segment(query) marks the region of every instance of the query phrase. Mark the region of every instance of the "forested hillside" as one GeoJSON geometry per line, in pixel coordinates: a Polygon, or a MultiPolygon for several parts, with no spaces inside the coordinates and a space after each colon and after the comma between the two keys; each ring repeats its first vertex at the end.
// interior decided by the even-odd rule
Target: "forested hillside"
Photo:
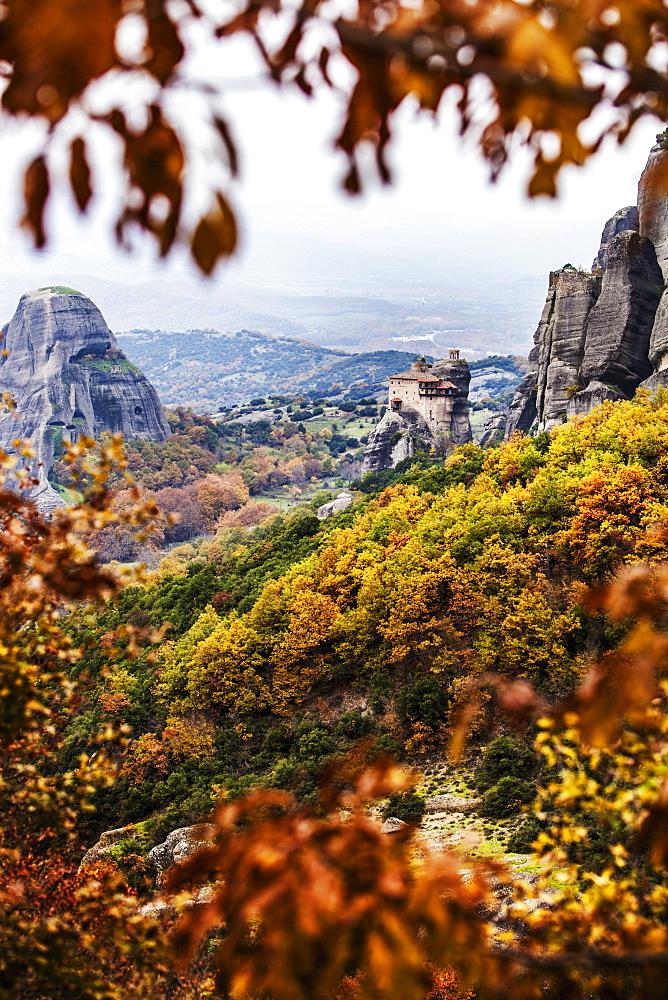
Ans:
{"type": "MultiPolygon", "coordinates": [[[[523,436],[487,453],[467,444],[442,464],[425,460],[388,474],[394,481],[378,491],[371,479],[362,484],[368,491],[356,505],[322,523],[308,506],[243,535],[222,533],[188,551],[172,553],[153,583],[124,590],[102,611],[72,616],[67,631],[88,650],[73,671],[86,681],[88,693],[66,733],[67,762],[73,762],[103,725],[128,723],[133,728],[116,786],[100,793],[90,831],[141,820],[144,848],[177,826],[200,819],[223,790],[232,796],[257,784],[292,789],[307,799],[313,792],[318,771],[366,733],[397,755],[432,754],[447,741],[453,720],[481,676],[490,671],[532,682],[549,703],[573,690],[594,657],[616,649],[626,632],[583,604],[584,589],[605,581],[620,564],[668,557],[668,397],[661,393],[610,405],[534,439],[523,436]],[[126,655],[127,626],[164,628],[164,638],[132,659],[126,655]],[[108,670],[108,649],[117,650],[108,670]]],[[[484,699],[469,727],[475,743],[494,737],[498,715],[484,699]]]]}
{"type": "Polygon", "coordinates": [[[157,390],[165,404],[191,406],[200,412],[215,409],[220,405],[241,404],[256,396],[270,395],[277,392],[296,395],[303,391],[311,397],[352,390],[359,396],[382,390],[384,381],[392,374],[409,366],[415,354],[393,350],[350,355],[344,351],[325,348],[307,340],[270,336],[261,332],[243,329],[233,333],[202,331],[173,332],[134,330],[118,335],[118,341],[131,360],[140,366],[157,390]]]}
{"type": "MultiPolygon", "coordinates": [[[[154,565],[164,547],[224,530],[250,528],[317,495],[321,504],[332,498],[329,490],[342,487],[358,476],[363,447],[380,411],[374,399],[329,401],[319,399],[308,405],[303,397],[276,396],[253,400],[253,406],[238,408],[212,417],[181,408],[165,411],[172,434],[163,442],[139,440],[126,441],[127,468],[146,498],[154,500],[160,510],[150,533],[139,537],[131,525],[100,530],[92,541],[102,562],[142,560],[154,565]]],[[[68,502],[82,499],[81,490],[71,490],[71,466],[60,457],[51,470],[55,485],[68,502]]],[[[118,512],[133,504],[128,483],[116,472],[110,482],[116,487],[115,508],[118,512]]]]}

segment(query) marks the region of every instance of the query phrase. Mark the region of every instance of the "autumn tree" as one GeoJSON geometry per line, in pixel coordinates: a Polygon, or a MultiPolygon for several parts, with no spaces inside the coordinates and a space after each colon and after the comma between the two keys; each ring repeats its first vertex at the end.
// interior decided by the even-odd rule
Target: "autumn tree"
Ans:
{"type": "Polygon", "coordinates": [[[269,996],[290,1000],[336,996],[343,987],[360,997],[390,996],[413,1000],[429,995],[432,964],[454,968],[461,978],[449,982],[480,997],[633,1000],[644,995],[665,997],[668,930],[665,917],[668,844],[665,822],[665,758],[668,732],[665,622],[668,605],[668,577],[665,564],[655,568],[633,567],[588,600],[616,621],[633,617],[637,621],[618,654],[596,663],[575,694],[546,715],[544,702],[526,682],[506,682],[489,674],[486,682],[496,690],[498,708],[512,718],[537,720],[536,746],[550,768],[536,808],[536,848],[542,863],[537,887],[529,887],[495,865],[447,851],[434,856],[420,843],[420,865],[415,865],[411,825],[389,838],[382,835],[367,814],[368,798],[405,789],[410,779],[387,763],[366,771],[353,765],[324,783],[317,809],[298,805],[289,795],[259,791],[218,810],[212,845],[172,874],[172,886],[203,878],[216,879],[210,902],[183,920],[175,941],[183,956],[191,955],[210,929],[225,924],[227,931],[219,945],[217,986],[222,993],[269,996]],[[515,892],[503,923],[488,919],[499,907],[495,894],[503,883],[515,892]]]}
{"type": "MultiPolygon", "coordinates": [[[[0,709],[0,997],[15,1000],[59,1000],[70,996],[88,1000],[109,1000],[132,993],[136,998],[150,997],[160,981],[160,946],[153,925],[138,918],[135,906],[113,873],[101,867],[92,876],[78,876],[77,825],[80,812],[90,810],[93,791],[113,781],[113,752],[124,734],[108,726],[99,732],[96,749],[81,755],[71,770],[59,766],[64,721],[74,712],[79,695],[65,671],[81,654],[63,631],[60,624],[78,602],[99,602],[117,592],[120,581],[102,569],[84,539],[117,523],[131,524],[137,532],[156,510],[136,502],[115,514],[105,482],[112,465],[124,463],[120,441],[100,450],[97,461],[82,461],[83,449],[94,443],[84,440],[64,457],[91,485],[85,503],[57,511],[50,518],[40,514],[25,492],[35,482],[24,472],[5,476],[0,492],[0,669],[2,676],[0,709]]],[[[126,628],[123,643],[136,646],[137,636],[126,628]]],[[[3,452],[0,456],[5,471],[16,462],[3,452]]],[[[108,689],[110,699],[123,697],[122,686],[108,689]]],[[[23,449],[24,460],[30,461],[30,449],[23,449]]]]}

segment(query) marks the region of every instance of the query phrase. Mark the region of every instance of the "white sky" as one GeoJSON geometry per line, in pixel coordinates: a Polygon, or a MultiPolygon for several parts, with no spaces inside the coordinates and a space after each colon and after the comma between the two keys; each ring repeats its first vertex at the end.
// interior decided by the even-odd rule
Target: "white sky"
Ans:
{"type": "MultiPolygon", "coordinates": [[[[299,94],[283,92],[268,84],[252,85],[254,67],[248,54],[240,50],[231,68],[232,86],[224,102],[241,149],[242,180],[231,188],[243,230],[241,253],[233,264],[221,267],[213,281],[217,295],[224,291],[225,283],[243,280],[272,282],[271,264],[259,256],[260,234],[309,238],[402,259],[406,277],[428,275],[472,273],[511,282],[528,277],[540,278],[566,262],[589,267],[597,249],[600,233],[607,218],[619,208],[635,202],[637,182],[659,123],[644,122],[621,151],[612,143],[586,168],[568,171],[561,196],[557,201],[542,199],[530,203],[523,195],[529,163],[521,153],[496,186],[488,184],[487,169],[474,149],[456,138],[454,118],[446,109],[438,124],[407,106],[395,120],[395,140],[390,154],[396,180],[389,189],[372,183],[367,194],[354,200],[340,193],[339,186],[346,164],[331,148],[341,120],[341,108],[327,91],[309,101],[299,94]]],[[[80,223],[66,198],[52,206],[50,218],[51,248],[48,254],[28,253],[25,238],[12,223],[19,213],[19,179],[10,169],[16,155],[24,155],[30,143],[11,122],[0,130],[0,179],[5,195],[0,204],[0,265],[4,274],[1,303],[36,285],[67,281],[68,270],[133,283],[172,276],[198,286],[202,295],[211,294],[211,283],[200,282],[182,253],[166,264],[155,263],[153,253],[145,248],[132,258],[116,250],[108,232],[114,180],[103,167],[98,173],[103,192],[89,218],[80,223]]],[[[361,277],[357,254],[349,272],[351,291],[361,277]]],[[[293,278],[307,287],[310,278],[308,263],[293,278]]],[[[111,154],[108,146],[98,157],[98,165],[111,154]]],[[[277,258],[277,281],[284,278],[277,258]]],[[[269,245],[280,247],[280,238],[269,245]]]]}

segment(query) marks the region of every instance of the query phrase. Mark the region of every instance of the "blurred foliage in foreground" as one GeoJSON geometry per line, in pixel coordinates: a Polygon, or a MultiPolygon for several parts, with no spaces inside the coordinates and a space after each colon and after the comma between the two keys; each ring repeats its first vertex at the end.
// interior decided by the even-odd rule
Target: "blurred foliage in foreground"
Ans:
{"type": "MultiPolygon", "coordinates": [[[[84,539],[114,520],[105,477],[122,454],[116,443],[86,461],[81,446],[70,454],[89,486],[85,504],[44,520],[16,485],[0,493],[3,669],[0,996],[14,999],[229,996],[283,1000],[338,997],[599,997],[611,1000],[664,995],[667,957],[666,684],[668,572],[666,568],[664,456],[668,405],[658,396],[603,408],[543,439],[520,439],[480,459],[480,471],[470,478],[471,447],[341,514],[340,520],[295,531],[309,514],[287,521],[286,536],[266,537],[209,565],[209,587],[227,558],[250,560],[272,553],[275,569],[246,592],[248,610],[231,609],[233,593],[197,613],[198,590],[187,591],[207,564],[148,585],[125,587],[99,568],[84,539]],[[532,730],[542,770],[529,752],[517,752],[540,782],[535,817],[538,885],[523,886],[499,864],[448,851],[432,855],[410,825],[388,838],[367,813],[373,799],[409,792],[413,779],[382,755],[382,740],[450,741],[453,753],[503,715],[526,747],[532,730]],[[212,844],[172,874],[172,888],[210,886],[199,901],[159,923],[143,916],[137,894],[111,865],[77,877],[76,836],[92,803],[111,809],[132,789],[163,786],[164,797],[200,771],[217,787],[212,844]],[[335,713],[331,696],[344,685],[363,692],[376,709],[335,713]],[[159,595],[176,607],[170,589],[182,599],[183,621],[172,640],[154,630],[166,622],[159,595]],[[127,735],[127,716],[153,721],[161,703],[168,714],[163,727],[127,735]],[[521,599],[546,610],[505,626],[521,599]],[[229,788],[214,781],[211,764],[225,767],[229,788]],[[461,461],[469,482],[437,484],[450,479],[461,461]],[[243,765],[256,755],[265,780],[243,765]],[[169,948],[186,964],[170,969],[169,948]],[[570,632],[583,637],[581,647],[565,643],[570,632]]],[[[480,763],[479,785],[500,788],[514,747],[498,742],[480,763]]],[[[143,532],[152,513],[138,503],[123,515],[143,532]]],[[[156,806],[140,798],[144,816],[156,806]]]]}

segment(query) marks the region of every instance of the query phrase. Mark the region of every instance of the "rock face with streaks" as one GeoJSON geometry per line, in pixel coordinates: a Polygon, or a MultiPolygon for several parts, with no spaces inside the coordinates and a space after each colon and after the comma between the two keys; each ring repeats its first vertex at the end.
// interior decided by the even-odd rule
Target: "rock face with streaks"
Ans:
{"type": "Polygon", "coordinates": [[[504,413],[494,413],[486,421],[483,428],[483,432],[478,443],[480,448],[485,449],[496,446],[503,441],[507,422],[507,415],[504,413]]]}
{"type": "Polygon", "coordinates": [[[665,290],[668,280],[668,150],[666,142],[657,137],[658,141],[652,149],[639,183],[639,223],[641,235],[649,239],[655,247],[658,264],[661,270],[661,298],[654,318],[649,347],[649,356],[654,372],[643,384],[644,388],[654,389],[668,384],[668,297],[665,290]]]}
{"type": "Polygon", "coordinates": [[[436,439],[423,416],[417,411],[405,405],[400,413],[388,409],[369,436],[362,463],[361,474],[394,467],[401,461],[414,455],[415,451],[429,451],[436,446],[436,439]]]}
{"type": "Polygon", "coordinates": [[[608,385],[625,396],[632,396],[638,385],[653,372],[649,357],[652,328],[661,295],[662,277],[652,242],[635,231],[628,230],[617,235],[609,244],[606,268],[603,275],[600,295],[589,316],[586,327],[585,349],[580,371],[581,381],[588,386],[597,381],[608,385]]]}
{"type": "Polygon", "coordinates": [[[639,212],[637,206],[628,206],[617,211],[608,221],[604,227],[598,253],[592,264],[592,273],[598,270],[605,271],[607,264],[609,246],[613,239],[622,232],[639,230],[639,212]]]}
{"type": "Polygon", "coordinates": [[[546,302],[534,339],[530,371],[516,391],[507,419],[506,440],[517,431],[548,430],[576,415],[585,414],[604,401],[631,398],[640,384],[646,385],[664,352],[668,369],[668,303],[665,330],[656,332],[663,301],[662,292],[665,279],[656,253],[659,246],[668,272],[668,211],[663,203],[653,207],[642,193],[641,180],[640,211],[630,208],[621,209],[606,223],[592,273],[567,266],[551,274],[546,302]]]}
{"type": "Polygon", "coordinates": [[[49,510],[62,503],[57,492],[48,482],[49,473],[66,440],[74,442],[84,435],[98,439],[103,432],[122,433],[126,439],[163,440],[171,433],[156,392],[140,370],[126,359],[98,309],[90,299],[70,289],[46,288],[22,296],[15,314],[5,331],[3,346],[9,354],[0,358],[0,385],[3,393],[10,393],[16,402],[16,414],[0,413],[0,447],[12,453],[14,439],[30,440],[37,456],[30,470],[39,483],[32,494],[41,510],[49,510]]]}
{"type": "Polygon", "coordinates": [[[461,358],[457,360],[446,360],[436,362],[431,370],[432,375],[453,384],[455,388],[450,419],[450,432],[454,445],[462,445],[472,441],[472,435],[470,423],[468,398],[471,376],[467,362],[461,358]]]}
{"type": "Polygon", "coordinates": [[[536,349],[534,348],[529,356],[531,367],[516,389],[506,417],[505,437],[508,441],[516,432],[530,435],[537,424],[537,391],[538,369],[535,359],[536,349]]]}

